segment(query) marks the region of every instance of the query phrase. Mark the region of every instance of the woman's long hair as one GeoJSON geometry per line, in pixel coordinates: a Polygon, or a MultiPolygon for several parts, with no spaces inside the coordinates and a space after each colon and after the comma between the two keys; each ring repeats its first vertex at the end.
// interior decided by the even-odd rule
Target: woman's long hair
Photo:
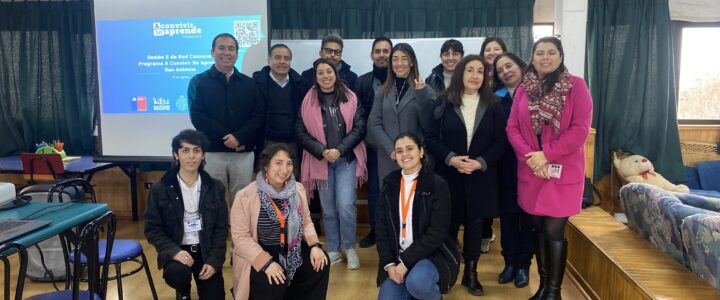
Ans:
{"type": "Polygon", "coordinates": [[[397,76],[393,70],[393,66],[392,57],[397,51],[401,51],[407,55],[412,65],[408,76],[406,80],[410,87],[410,88],[415,88],[415,80],[419,78],[418,66],[417,59],[415,53],[413,49],[409,44],[405,43],[400,43],[394,46],[390,54],[389,60],[388,75],[383,88],[383,97],[388,95],[393,89],[395,84],[395,79],[397,76]]]}
{"type": "Polygon", "coordinates": [[[473,54],[464,57],[458,64],[453,72],[452,78],[450,84],[445,92],[445,94],[449,103],[455,106],[462,106],[462,97],[465,89],[464,82],[465,69],[468,64],[473,61],[479,61],[483,66],[483,81],[479,90],[480,97],[480,101],[489,105],[498,101],[497,97],[494,96],[489,85],[489,76],[490,66],[482,56],[473,54]]]}
{"type": "MultiPolygon", "coordinates": [[[[321,64],[327,64],[332,68],[336,78],[334,85],[334,91],[336,95],[336,100],[340,103],[345,103],[349,100],[346,94],[346,89],[339,74],[336,66],[329,60],[324,58],[320,58],[314,62],[313,67],[313,72],[317,72],[317,66],[321,64]]],[[[317,73],[315,73],[315,80],[314,85],[316,89],[318,95],[317,100],[319,105],[322,106],[322,92],[321,88],[318,83],[317,73]]]]}
{"type": "Polygon", "coordinates": [[[520,69],[521,73],[519,75],[521,76],[520,80],[522,81],[522,76],[527,68],[527,63],[520,58],[520,57],[515,54],[511,52],[506,52],[499,55],[495,58],[493,65],[493,72],[494,70],[493,79],[493,89],[492,87],[493,92],[497,90],[505,84],[500,80],[497,70],[497,66],[498,62],[501,58],[507,57],[512,60],[516,64],[517,64],[520,69]]]}
{"type": "MultiPolygon", "coordinates": [[[[536,50],[538,44],[543,43],[551,43],[555,45],[558,50],[561,57],[561,61],[559,67],[554,71],[544,77],[541,81],[542,86],[544,95],[552,91],[560,76],[564,72],[566,68],[564,64],[564,51],[561,42],[558,38],[550,36],[551,37],[544,37],[535,42],[532,49],[532,56],[534,59],[534,53],[536,50]]],[[[533,60],[532,57],[526,72],[534,72],[537,76],[537,72],[533,64],[533,60]]]]}

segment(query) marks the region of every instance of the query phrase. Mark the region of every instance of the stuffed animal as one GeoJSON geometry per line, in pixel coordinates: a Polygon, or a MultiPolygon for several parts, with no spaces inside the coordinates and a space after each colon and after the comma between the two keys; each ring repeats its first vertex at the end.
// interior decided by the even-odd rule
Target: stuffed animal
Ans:
{"type": "Polygon", "coordinates": [[[630,182],[637,182],[650,184],[672,192],[687,193],[689,192],[689,188],[685,185],[680,184],[676,185],[670,182],[660,174],[655,172],[654,167],[648,159],[640,155],[633,155],[628,157],[624,158],[619,161],[617,170],[620,175],[630,182]]]}

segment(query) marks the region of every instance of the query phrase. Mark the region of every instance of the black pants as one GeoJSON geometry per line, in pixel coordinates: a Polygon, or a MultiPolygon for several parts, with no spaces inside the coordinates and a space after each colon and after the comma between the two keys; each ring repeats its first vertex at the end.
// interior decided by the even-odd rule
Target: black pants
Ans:
{"type": "Polygon", "coordinates": [[[309,255],[310,249],[303,243],[301,251],[302,264],[296,271],[293,279],[288,286],[287,280],[284,284],[270,284],[267,275],[263,272],[258,272],[252,267],[250,273],[250,287],[249,300],[278,300],[287,299],[310,300],[322,300],[326,299],[329,279],[329,257],[328,264],[321,271],[317,272],[313,269],[309,255]]]}
{"type": "Polygon", "coordinates": [[[484,218],[483,221],[482,238],[485,239],[489,239],[492,237],[493,233],[492,225],[493,225],[494,218],[484,218]]]}
{"type": "Polygon", "coordinates": [[[181,248],[191,254],[194,261],[192,268],[189,267],[176,261],[171,261],[163,266],[163,277],[168,285],[180,293],[189,293],[191,289],[191,281],[194,276],[200,299],[204,300],[225,299],[225,294],[224,281],[222,273],[222,269],[216,271],[213,276],[206,280],[200,280],[198,277],[204,263],[200,250],[196,252],[191,252],[189,247],[183,246],[181,248]]]}
{"type": "Polygon", "coordinates": [[[501,237],[502,254],[507,264],[515,266],[517,268],[527,268],[530,266],[532,257],[534,252],[535,244],[533,238],[532,224],[529,216],[523,211],[518,213],[502,213],[500,217],[501,237]]]}
{"type": "Polygon", "coordinates": [[[464,225],[463,244],[462,250],[463,256],[466,260],[472,260],[477,261],[481,253],[480,249],[481,245],[483,222],[483,218],[477,218],[473,220],[468,220],[465,222],[458,222],[454,219],[451,223],[450,228],[450,236],[457,238],[460,225],[464,225]]]}

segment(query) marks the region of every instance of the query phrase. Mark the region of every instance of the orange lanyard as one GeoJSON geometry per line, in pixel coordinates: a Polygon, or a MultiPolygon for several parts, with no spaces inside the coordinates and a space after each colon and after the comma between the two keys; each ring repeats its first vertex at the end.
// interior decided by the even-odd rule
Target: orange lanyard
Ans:
{"type": "Polygon", "coordinates": [[[285,221],[284,217],[281,212],[277,205],[276,205],[272,199],[270,199],[270,201],[274,208],[277,214],[280,224],[280,244],[283,245],[285,244],[285,235],[284,233],[285,221]]]}
{"type": "Polygon", "coordinates": [[[409,210],[410,202],[414,194],[416,188],[417,180],[414,180],[407,199],[406,200],[404,189],[405,191],[405,183],[404,176],[401,180],[401,188],[400,192],[401,202],[401,208],[402,212],[401,217],[401,221],[402,225],[401,232],[402,237],[405,238],[406,236],[406,225],[407,215],[409,210]]]}

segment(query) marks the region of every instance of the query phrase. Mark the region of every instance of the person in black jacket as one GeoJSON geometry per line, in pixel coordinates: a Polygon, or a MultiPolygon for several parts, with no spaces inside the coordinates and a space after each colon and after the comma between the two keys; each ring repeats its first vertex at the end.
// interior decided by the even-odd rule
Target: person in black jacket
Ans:
{"type": "Polygon", "coordinates": [[[377,284],[380,288],[378,300],[393,299],[441,299],[441,293],[446,293],[455,283],[459,270],[460,256],[454,240],[448,233],[451,217],[450,193],[446,182],[439,176],[432,173],[427,167],[425,155],[420,138],[415,133],[405,132],[398,135],[394,142],[395,160],[401,169],[392,172],[384,178],[381,197],[377,209],[376,238],[379,257],[377,284]]]}
{"type": "Polygon", "coordinates": [[[209,138],[210,143],[206,153],[207,163],[205,169],[212,177],[221,181],[229,189],[232,202],[236,193],[252,181],[256,133],[261,130],[265,115],[265,104],[257,86],[252,79],[238,71],[234,66],[238,56],[238,42],[232,34],[223,33],[214,37],[211,54],[216,62],[208,70],[193,77],[189,83],[188,96],[190,107],[190,118],[194,127],[209,138]]]}
{"type": "Polygon", "coordinates": [[[355,249],[356,223],[356,187],[367,181],[366,150],[363,140],[366,130],[363,110],[354,93],[343,84],[336,75],[336,67],[329,59],[319,59],[312,68],[317,72],[315,85],[310,89],[303,101],[296,125],[296,137],[303,150],[300,179],[311,197],[314,190],[318,190],[322,210],[326,241],[331,266],[343,260],[340,250],[345,252],[348,269],[358,269],[360,265],[359,257],[355,249]]]}
{"type": "Polygon", "coordinates": [[[442,94],[449,85],[454,70],[457,64],[464,55],[464,51],[462,43],[454,39],[446,40],[441,47],[440,53],[441,63],[432,69],[431,73],[425,80],[426,84],[430,86],[436,94],[442,94]]]}
{"type": "MultiPolygon", "coordinates": [[[[515,286],[519,288],[527,286],[529,282],[529,269],[535,248],[533,239],[532,224],[529,215],[518,206],[518,196],[517,159],[513,151],[507,151],[505,155],[500,162],[499,172],[501,237],[502,254],[505,262],[505,267],[498,277],[498,283],[503,284],[514,280],[515,286]]],[[[495,57],[493,88],[496,96],[501,97],[501,102],[506,114],[509,118],[512,105],[514,92],[522,80],[522,75],[527,65],[521,58],[511,52],[506,52],[495,57]]]]}
{"type": "MultiPolygon", "coordinates": [[[[269,50],[268,65],[253,73],[253,78],[258,85],[261,94],[264,99],[266,115],[263,127],[257,134],[257,144],[255,155],[256,162],[262,150],[269,145],[281,143],[287,144],[297,154],[297,145],[295,141],[295,124],[300,105],[304,96],[304,90],[301,77],[291,66],[292,58],[292,52],[286,44],[275,44],[269,50]]],[[[300,169],[299,160],[294,160],[294,174],[298,179],[300,169]]]]}
{"type": "Polygon", "coordinates": [[[228,214],[225,198],[225,188],[222,183],[214,179],[204,171],[205,157],[209,142],[203,134],[194,130],[184,130],[172,139],[172,151],[175,159],[174,166],[151,189],[144,218],[145,222],[144,233],[149,243],[155,247],[158,254],[157,263],[159,268],[163,269],[163,276],[167,284],[176,290],[180,299],[190,299],[191,281],[194,276],[198,289],[198,293],[201,299],[224,299],[225,295],[222,268],[225,259],[228,228],[228,214]]]}
{"type": "Polygon", "coordinates": [[[450,231],[451,237],[456,238],[461,224],[464,225],[463,252],[465,267],[462,283],[472,295],[484,295],[484,290],[477,278],[477,263],[480,256],[483,218],[493,218],[499,214],[498,176],[498,163],[505,155],[509,146],[505,132],[506,122],[506,115],[497,98],[492,93],[486,79],[490,67],[483,58],[477,55],[468,55],[461,60],[454,72],[452,81],[442,101],[445,105],[438,107],[436,123],[426,132],[428,149],[431,155],[438,159],[437,172],[449,183],[453,208],[453,220],[450,231]]]}
{"type": "MultiPolygon", "coordinates": [[[[336,34],[331,34],[322,39],[321,46],[319,53],[320,58],[323,58],[331,61],[335,66],[338,71],[339,77],[347,87],[355,92],[356,83],[358,76],[351,70],[351,66],[341,59],[344,45],[342,38],[336,34]]],[[[307,92],[315,83],[315,72],[314,68],[310,68],[302,72],[303,83],[307,92]]],[[[316,59],[313,65],[317,63],[316,59]]]]}
{"type": "MultiPolygon", "coordinates": [[[[375,95],[380,93],[388,75],[389,58],[392,47],[392,41],[386,37],[379,37],[374,40],[372,47],[370,56],[373,62],[373,70],[359,77],[356,90],[358,98],[365,112],[364,118],[367,119],[374,103],[375,95]]],[[[367,165],[368,173],[368,204],[370,233],[362,239],[358,245],[362,248],[372,247],[375,243],[374,227],[375,229],[375,211],[380,188],[380,183],[378,171],[377,149],[369,145],[367,149],[368,155],[367,165]]]]}

